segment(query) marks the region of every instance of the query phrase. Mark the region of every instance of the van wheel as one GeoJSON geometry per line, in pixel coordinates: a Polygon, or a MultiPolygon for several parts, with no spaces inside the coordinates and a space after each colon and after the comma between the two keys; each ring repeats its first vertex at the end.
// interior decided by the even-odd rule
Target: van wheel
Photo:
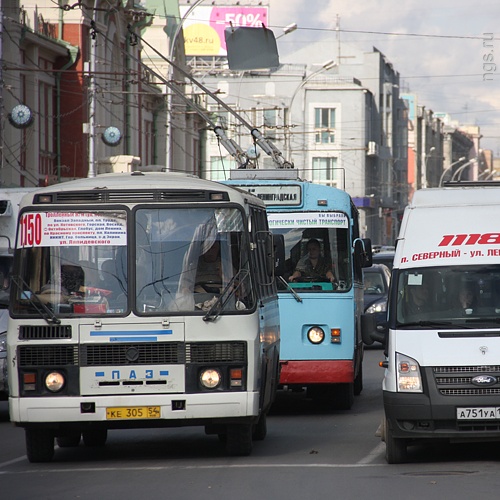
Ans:
{"type": "Polygon", "coordinates": [[[107,438],[107,429],[97,429],[93,430],[83,431],[83,439],[85,446],[90,447],[102,447],[105,445],[107,438]]]}
{"type": "Polygon", "coordinates": [[[383,434],[386,445],[386,460],[388,464],[396,464],[405,463],[407,459],[407,440],[399,438],[394,438],[393,435],[392,430],[388,424],[387,420],[384,416],[384,427],[383,434]]]}
{"type": "Polygon", "coordinates": [[[227,426],[226,443],[226,451],[231,456],[247,456],[251,454],[252,448],[252,436],[253,424],[233,424],[227,426]]]}
{"type": "Polygon", "coordinates": [[[28,459],[30,463],[45,462],[49,462],[52,460],[54,453],[54,436],[52,431],[41,429],[25,429],[26,450],[28,459]]]}

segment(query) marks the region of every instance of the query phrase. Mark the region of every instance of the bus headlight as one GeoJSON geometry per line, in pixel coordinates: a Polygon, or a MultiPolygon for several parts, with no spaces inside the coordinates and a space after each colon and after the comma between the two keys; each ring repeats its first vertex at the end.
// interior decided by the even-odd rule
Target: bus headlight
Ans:
{"type": "Polygon", "coordinates": [[[408,392],[419,393],[423,392],[422,386],[422,382],[419,365],[414,359],[396,352],[396,366],[397,388],[399,392],[408,392]]]}
{"type": "Polygon", "coordinates": [[[307,337],[309,341],[313,344],[317,344],[322,343],[325,337],[325,332],[319,327],[315,326],[315,327],[310,328],[307,333],[307,337]]]}
{"type": "Polygon", "coordinates": [[[202,386],[208,389],[215,389],[221,384],[222,378],[221,374],[218,370],[210,368],[211,369],[206,369],[201,372],[200,377],[200,381],[202,386]]]}
{"type": "Polygon", "coordinates": [[[45,378],[45,385],[48,390],[54,393],[60,391],[64,387],[65,383],[65,379],[63,375],[59,372],[50,372],[45,378]]]}

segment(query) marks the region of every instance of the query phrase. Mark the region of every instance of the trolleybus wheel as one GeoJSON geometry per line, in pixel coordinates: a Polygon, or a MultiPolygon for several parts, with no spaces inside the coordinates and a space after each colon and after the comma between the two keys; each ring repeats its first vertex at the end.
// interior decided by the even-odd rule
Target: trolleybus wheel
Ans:
{"type": "Polygon", "coordinates": [[[363,387],[363,366],[361,362],[358,373],[354,381],[354,395],[357,396],[361,394],[363,387]]]}
{"type": "Polygon", "coordinates": [[[354,402],[354,383],[343,383],[341,384],[336,384],[333,398],[333,405],[334,409],[341,410],[350,410],[354,402]]]}
{"type": "Polygon", "coordinates": [[[70,433],[59,436],[56,437],[56,441],[57,445],[61,448],[72,447],[77,447],[79,444],[81,440],[81,434],[80,432],[76,432],[74,433],[70,433]]]}
{"type": "Polygon", "coordinates": [[[387,464],[398,464],[406,462],[407,458],[407,440],[399,438],[394,438],[392,431],[389,426],[386,418],[384,416],[384,428],[383,432],[384,438],[386,445],[386,453],[385,453],[387,464]]]}
{"type": "Polygon", "coordinates": [[[253,424],[232,424],[228,425],[226,439],[226,451],[231,456],[249,456],[252,450],[252,434],[253,424]]]}
{"type": "Polygon", "coordinates": [[[91,430],[83,431],[83,439],[85,446],[90,447],[101,447],[105,445],[107,438],[107,429],[95,429],[91,430]]]}
{"type": "Polygon", "coordinates": [[[44,429],[25,429],[26,449],[28,459],[30,463],[43,462],[49,462],[52,460],[54,453],[54,436],[51,431],[44,429]]]}

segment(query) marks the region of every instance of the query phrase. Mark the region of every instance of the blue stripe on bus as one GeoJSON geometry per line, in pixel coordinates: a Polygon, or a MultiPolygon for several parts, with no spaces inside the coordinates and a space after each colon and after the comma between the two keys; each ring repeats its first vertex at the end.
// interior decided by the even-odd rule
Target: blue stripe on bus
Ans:
{"type": "Polygon", "coordinates": [[[131,342],[129,341],[138,342],[157,342],[159,338],[155,337],[109,337],[109,341],[112,342],[131,342]]]}
{"type": "Polygon", "coordinates": [[[128,330],[123,331],[91,331],[90,334],[92,336],[109,336],[113,335],[114,336],[118,335],[125,336],[139,336],[162,335],[169,335],[173,334],[173,330],[158,330],[146,331],[128,330]]]}
{"type": "Polygon", "coordinates": [[[106,372],[95,372],[95,376],[98,377],[104,377],[105,373],[106,372]]]}
{"type": "Polygon", "coordinates": [[[160,376],[167,376],[169,375],[169,371],[160,371],[160,376]]]}

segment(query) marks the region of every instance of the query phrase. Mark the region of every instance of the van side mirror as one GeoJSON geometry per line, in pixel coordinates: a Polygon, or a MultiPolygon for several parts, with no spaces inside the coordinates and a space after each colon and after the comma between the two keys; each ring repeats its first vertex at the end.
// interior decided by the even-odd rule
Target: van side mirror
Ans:
{"type": "Polygon", "coordinates": [[[361,333],[363,342],[367,345],[372,345],[375,341],[381,343],[385,348],[387,340],[388,326],[387,322],[377,325],[376,316],[375,314],[362,314],[361,317],[361,333]]]}

